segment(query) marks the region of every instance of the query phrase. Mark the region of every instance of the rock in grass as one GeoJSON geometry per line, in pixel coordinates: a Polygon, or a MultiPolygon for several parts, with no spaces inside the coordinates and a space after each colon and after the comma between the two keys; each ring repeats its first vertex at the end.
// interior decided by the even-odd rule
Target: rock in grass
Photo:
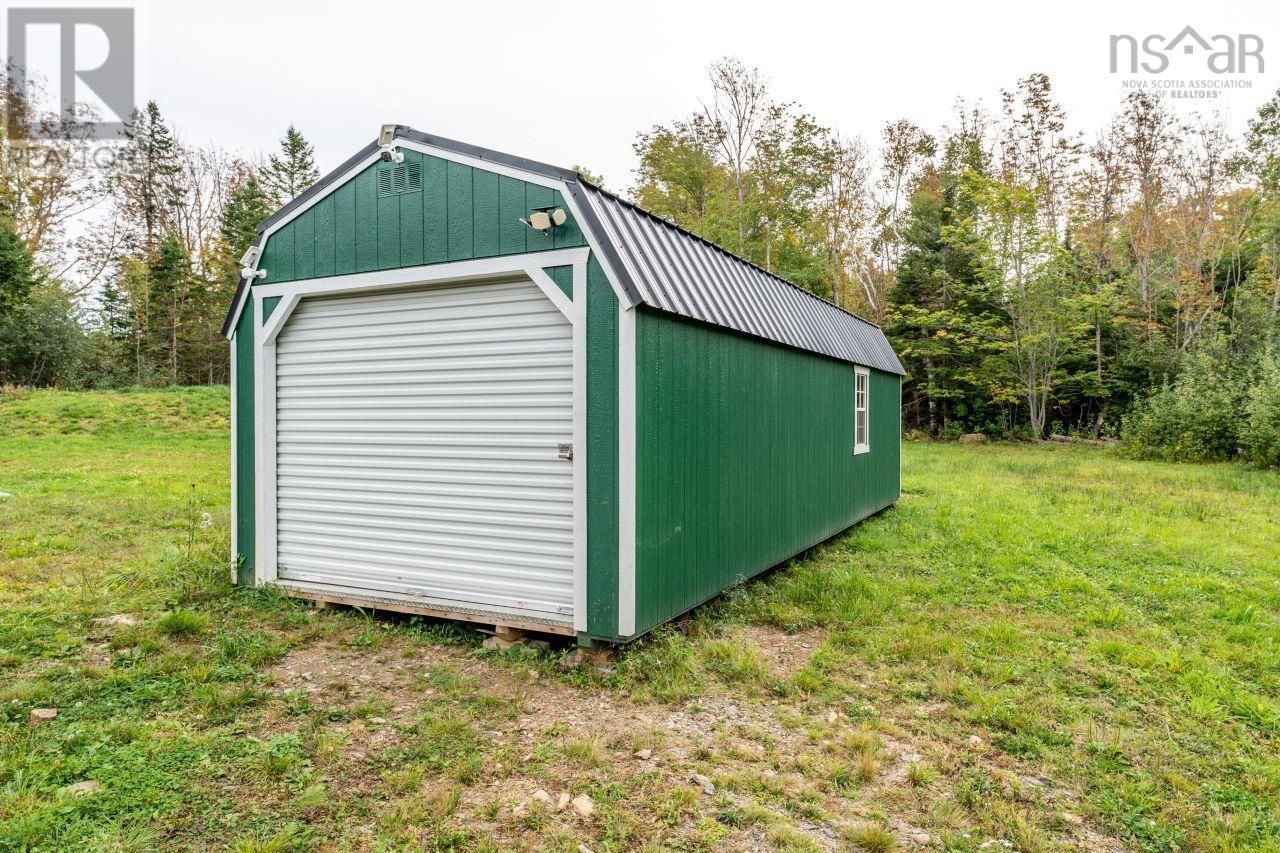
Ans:
{"type": "Polygon", "coordinates": [[[53,721],[57,717],[58,711],[56,708],[37,708],[31,710],[29,716],[28,723],[30,727],[53,721]]]}
{"type": "Polygon", "coordinates": [[[562,812],[570,805],[570,795],[566,792],[561,792],[557,798],[555,809],[558,812],[562,812]]]}
{"type": "Polygon", "coordinates": [[[652,755],[652,750],[648,749],[642,749],[632,754],[637,758],[643,760],[648,760],[652,755]]]}
{"type": "Polygon", "coordinates": [[[584,793],[579,795],[571,800],[571,804],[575,813],[584,818],[590,817],[594,812],[595,808],[595,804],[592,798],[588,795],[584,793]]]}
{"type": "Polygon", "coordinates": [[[78,797],[89,796],[99,793],[102,789],[101,783],[93,780],[87,780],[66,786],[60,789],[60,793],[65,795],[78,797]]]}
{"type": "Polygon", "coordinates": [[[533,801],[548,807],[552,802],[550,794],[544,790],[538,789],[532,796],[533,801]]]}
{"type": "Polygon", "coordinates": [[[988,437],[984,434],[978,433],[972,433],[968,434],[965,434],[960,437],[959,442],[963,444],[984,443],[988,441],[988,437]]]}
{"type": "Polygon", "coordinates": [[[691,778],[707,795],[713,795],[716,789],[713,783],[707,776],[700,774],[693,774],[691,778]]]}

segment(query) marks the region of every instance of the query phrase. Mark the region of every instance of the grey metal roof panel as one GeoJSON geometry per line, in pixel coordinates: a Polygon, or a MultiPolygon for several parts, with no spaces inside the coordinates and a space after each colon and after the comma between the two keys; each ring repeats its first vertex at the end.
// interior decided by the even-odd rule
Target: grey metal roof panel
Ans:
{"type": "Polygon", "coordinates": [[[673,224],[579,178],[587,200],[604,227],[601,239],[613,243],[642,303],[658,309],[898,375],[905,373],[881,328],[673,224]]]}

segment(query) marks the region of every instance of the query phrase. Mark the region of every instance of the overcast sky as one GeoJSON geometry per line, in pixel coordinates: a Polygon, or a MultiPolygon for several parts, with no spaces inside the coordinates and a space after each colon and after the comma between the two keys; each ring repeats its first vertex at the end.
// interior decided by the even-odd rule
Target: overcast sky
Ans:
{"type": "MultiPolygon", "coordinates": [[[[762,68],[778,97],[798,101],[830,127],[874,141],[883,122],[905,116],[931,128],[947,120],[957,97],[981,98],[994,107],[998,90],[1031,71],[1049,72],[1076,127],[1092,134],[1121,101],[1123,78],[1108,72],[1109,36],[1114,33],[1172,35],[1190,23],[1204,35],[1252,33],[1264,39],[1265,73],[1246,76],[1254,88],[1224,92],[1216,101],[1194,103],[1200,110],[1219,110],[1236,130],[1280,83],[1280,18],[1272,3],[1180,2],[1031,3],[811,2],[572,2],[568,0],[359,3],[170,0],[139,4],[140,101],[153,97],[189,143],[210,142],[247,152],[268,150],[291,121],[313,142],[322,171],[333,167],[373,137],[382,122],[399,122],[430,132],[560,165],[581,164],[602,175],[615,190],[629,187],[634,160],[631,145],[637,131],[691,112],[705,93],[705,66],[718,56],[733,55],[762,68]]],[[[1162,76],[1205,78],[1202,58],[1162,76]]],[[[1192,102],[1174,101],[1179,111],[1190,111],[1192,102]]]]}

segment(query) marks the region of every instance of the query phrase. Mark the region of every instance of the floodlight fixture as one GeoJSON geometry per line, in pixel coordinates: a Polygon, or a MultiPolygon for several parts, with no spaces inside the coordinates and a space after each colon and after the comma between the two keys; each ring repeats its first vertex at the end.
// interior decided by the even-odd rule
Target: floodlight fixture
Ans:
{"type": "Polygon", "coordinates": [[[381,128],[378,139],[380,150],[380,159],[384,162],[402,163],[404,159],[403,153],[397,150],[395,142],[397,125],[393,124],[383,124],[381,128]]]}
{"type": "Polygon", "coordinates": [[[554,227],[563,225],[567,220],[567,215],[562,208],[540,207],[532,210],[528,219],[519,220],[536,231],[546,231],[554,227]]]}

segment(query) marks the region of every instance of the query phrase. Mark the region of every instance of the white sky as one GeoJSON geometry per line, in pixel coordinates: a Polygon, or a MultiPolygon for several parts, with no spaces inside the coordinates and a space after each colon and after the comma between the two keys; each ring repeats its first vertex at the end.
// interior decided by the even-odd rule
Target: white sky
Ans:
{"type": "MultiPolygon", "coordinates": [[[[422,130],[564,166],[580,163],[598,173],[616,190],[630,186],[635,132],[694,110],[705,91],[704,69],[715,57],[732,54],[764,70],[777,97],[799,101],[827,125],[874,142],[884,121],[906,116],[932,129],[949,118],[956,97],[982,98],[994,108],[997,92],[1031,71],[1049,72],[1075,126],[1090,135],[1104,123],[1123,97],[1120,78],[1107,72],[1110,33],[1172,35],[1190,23],[1203,34],[1258,33],[1265,42],[1266,73],[1250,76],[1255,88],[1224,93],[1214,104],[1237,131],[1280,82],[1280,19],[1272,3],[1180,2],[960,3],[695,2],[592,3],[557,0],[363,3],[168,0],[139,4],[140,101],[154,98],[188,143],[210,142],[245,152],[270,150],[291,121],[316,145],[318,164],[326,172],[374,137],[381,122],[399,122],[422,130]]],[[[1165,77],[1208,77],[1200,67],[1165,77]]]]}

